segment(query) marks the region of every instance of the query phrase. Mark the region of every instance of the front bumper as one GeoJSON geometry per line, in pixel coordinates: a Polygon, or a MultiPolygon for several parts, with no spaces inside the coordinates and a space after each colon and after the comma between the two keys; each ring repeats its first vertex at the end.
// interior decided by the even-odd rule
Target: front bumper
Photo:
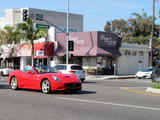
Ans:
{"type": "Polygon", "coordinates": [[[59,84],[54,84],[51,86],[51,90],[54,91],[60,91],[73,90],[81,90],[82,88],[82,83],[57,83],[59,84]]]}

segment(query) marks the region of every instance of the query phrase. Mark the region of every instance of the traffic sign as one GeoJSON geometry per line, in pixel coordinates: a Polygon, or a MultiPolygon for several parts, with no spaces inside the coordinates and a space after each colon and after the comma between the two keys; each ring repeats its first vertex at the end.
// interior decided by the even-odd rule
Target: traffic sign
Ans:
{"type": "Polygon", "coordinates": [[[36,24],[36,28],[43,29],[49,29],[50,27],[50,25],[44,24],[36,24]]]}

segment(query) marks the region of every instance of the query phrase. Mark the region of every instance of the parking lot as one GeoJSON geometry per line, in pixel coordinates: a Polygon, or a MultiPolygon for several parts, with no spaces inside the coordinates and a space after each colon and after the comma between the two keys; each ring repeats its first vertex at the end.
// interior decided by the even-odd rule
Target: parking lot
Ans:
{"type": "Polygon", "coordinates": [[[159,102],[160,97],[159,94],[154,94],[146,93],[145,89],[153,84],[151,82],[149,79],[119,79],[97,80],[87,80],[83,85],[83,90],[77,94],[73,94],[68,92],[56,92],[49,94],[44,94],[40,91],[30,90],[17,90],[15,91],[10,89],[8,85],[7,77],[1,77],[0,82],[0,119],[3,120],[46,120],[89,120],[159,120],[160,116],[160,100],[159,102]]]}

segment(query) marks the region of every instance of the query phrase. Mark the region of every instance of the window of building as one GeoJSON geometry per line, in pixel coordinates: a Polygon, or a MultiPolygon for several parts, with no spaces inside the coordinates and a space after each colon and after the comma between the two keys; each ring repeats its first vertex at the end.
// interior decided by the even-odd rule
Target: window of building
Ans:
{"type": "Polygon", "coordinates": [[[135,56],[137,55],[137,52],[132,52],[132,55],[135,56]]]}
{"type": "Polygon", "coordinates": [[[125,55],[131,55],[131,52],[128,50],[126,50],[125,53],[125,55]]]}
{"type": "Polygon", "coordinates": [[[44,18],[43,14],[36,14],[36,20],[41,21],[43,21],[43,17],[44,18]]]}
{"type": "Polygon", "coordinates": [[[143,51],[139,51],[139,56],[143,56],[143,51]]]}

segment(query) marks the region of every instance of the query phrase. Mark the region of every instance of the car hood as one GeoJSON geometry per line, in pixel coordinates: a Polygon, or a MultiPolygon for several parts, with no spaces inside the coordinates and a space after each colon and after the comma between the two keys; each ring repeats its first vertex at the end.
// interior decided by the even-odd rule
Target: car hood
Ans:
{"type": "Polygon", "coordinates": [[[80,81],[76,75],[72,74],[68,74],[56,73],[48,73],[46,74],[50,76],[50,77],[54,76],[65,82],[80,82],[80,81]]]}

